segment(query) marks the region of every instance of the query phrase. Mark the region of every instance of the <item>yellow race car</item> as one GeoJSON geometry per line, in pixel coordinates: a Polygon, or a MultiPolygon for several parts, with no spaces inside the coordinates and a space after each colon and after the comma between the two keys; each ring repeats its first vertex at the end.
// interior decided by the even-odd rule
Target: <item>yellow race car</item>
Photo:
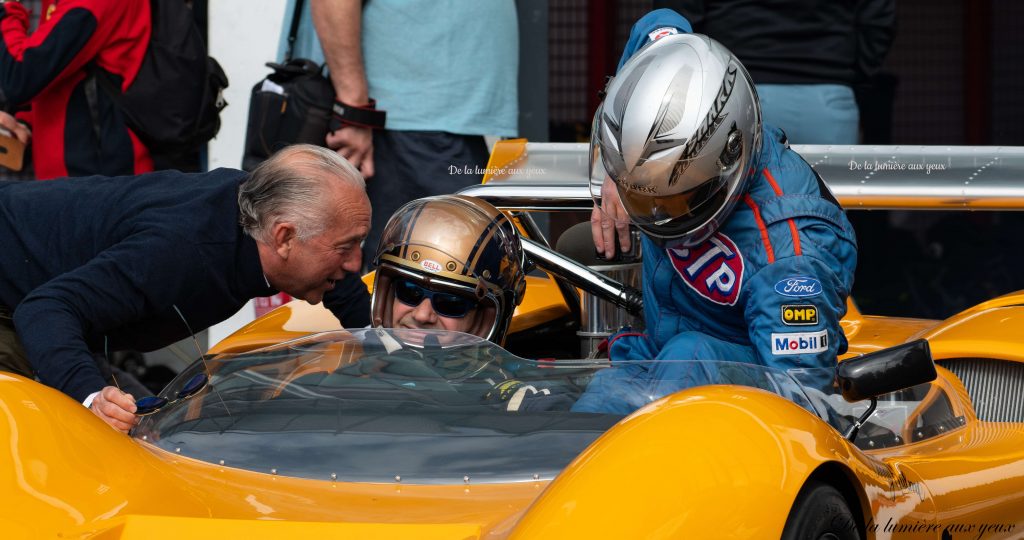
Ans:
{"type": "MultiPolygon", "coordinates": [[[[78,403],[54,390],[15,375],[0,374],[0,530],[3,538],[807,538],[1019,538],[1024,536],[1024,406],[1019,396],[1024,374],[1024,292],[992,299],[944,321],[875,317],[860,314],[853,305],[842,323],[851,347],[836,369],[780,371],[732,362],[690,362],[687,380],[666,381],[624,398],[636,410],[624,415],[573,412],[572,407],[598,369],[611,369],[602,359],[529,360],[469,335],[436,332],[338,328],[325,310],[299,303],[288,304],[238,331],[180,374],[161,394],[129,438],[114,431],[78,403]]],[[[629,286],[580,270],[544,246],[521,210],[534,209],[508,191],[515,183],[491,182],[493,194],[536,241],[530,252],[552,275],[530,277],[526,299],[513,322],[510,348],[566,338],[564,321],[575,319],[582,335],[570,333],[571,347],[593,348],[586,324],[603,300],[636,311],[629,286]]],[[[576,190],[541,202],[558,208],[574,208],[576,190]]],[[[537,183],[559,188],[561,180],[521,178],[537,198],[537,183]]],[[[497,149],[493,160],[515,152],[497,149]]]]}

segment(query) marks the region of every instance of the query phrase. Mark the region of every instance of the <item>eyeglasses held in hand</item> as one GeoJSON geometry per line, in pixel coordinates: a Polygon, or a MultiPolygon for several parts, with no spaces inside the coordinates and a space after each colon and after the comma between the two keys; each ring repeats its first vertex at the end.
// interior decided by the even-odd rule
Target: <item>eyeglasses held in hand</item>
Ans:
{"type": "Polygon", "coordinates": [[[445,292],[433,291],[409,280],[400,280],[395,285],[395,297],[404,304],[411,307],[418,307],[424,299],[429,298],[434,311],[441,316],[451,318],[463,318],[478,305],[475,300],[454,294],[445,292]]]}
{"type": "Polygon", "coordinates": [[[149,396],[139,399],[135,402],[137,409],[135,413],[136,416],[145,416],[153,414],[167,406],[189,398],[195,395],[205,388],[209,380],[208,376],[204,373],[197,373],[185,383],[181,390],[177,392],[176,397],[172,400],[156,396],[149,396]]]}

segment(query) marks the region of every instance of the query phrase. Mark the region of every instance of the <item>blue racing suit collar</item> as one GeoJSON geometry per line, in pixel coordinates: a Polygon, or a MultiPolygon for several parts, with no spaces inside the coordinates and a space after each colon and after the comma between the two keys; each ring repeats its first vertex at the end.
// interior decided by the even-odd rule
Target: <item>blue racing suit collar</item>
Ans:
{"type": "Polygon", "coordinates": [[[658,35],[656,31],[662,29],[674,29],[680,33],[693,33],[691,24],[685,17],[670,9],[663,9],[651,11],[639,20],[633,26],[622,56],[616,69],[617,73],[626,62],[630,58],[645,45],[653,41],[658,35]]]}

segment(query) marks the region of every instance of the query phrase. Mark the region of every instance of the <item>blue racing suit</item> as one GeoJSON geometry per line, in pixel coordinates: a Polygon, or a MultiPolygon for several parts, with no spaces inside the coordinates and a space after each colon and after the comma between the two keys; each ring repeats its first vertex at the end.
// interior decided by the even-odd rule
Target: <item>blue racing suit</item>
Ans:
{"type": "MultiPolygon", "coordinates": [[[[572,410],[584,412],[630,413],[637,407],[636,395],[659,397],[680,389],[709,382],[715,377],[705,366],[675,362],[647,364],[617,363],[632,360],[720,360],[753,363],[782,369],[834,367],[837,355],[846,351],[847,341],[839,323],[846,310],[846,301],[852,287],[857,256],[855,234],[841,207],[812,168],[789,147],[781,130],[765,125],[761,149],[743,195],[724,225],[706,241],[692,248],[662,249],[645,237],[643,241],[643,291],[646,333],[622,332],[611,338],[609,352],[613,367],[599,372],[572,410]]],[[[670,10],[659,10],[645,16],[635,26],[626,53],[631,55],[666,26],[688,31],[686,21],[670,10]]]]}

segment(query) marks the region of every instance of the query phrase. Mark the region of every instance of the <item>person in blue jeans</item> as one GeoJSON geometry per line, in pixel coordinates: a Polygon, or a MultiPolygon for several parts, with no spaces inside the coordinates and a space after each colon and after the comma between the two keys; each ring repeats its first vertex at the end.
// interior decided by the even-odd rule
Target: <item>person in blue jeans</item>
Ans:
{"type": "Polygon", "coordinates": [[[645,333],[624,332],[612,337],[609,349],[612,367],[597,374],[573,410],[588,412],[629,413],[639,393],[653,398],[716,379],[709,366],[672,360],[719,360],[751,363],[780,369],[830,367],[848,346],[840,324],[853,283],[857,255],[855,233],[842,208],[812,168],[788,146],[781,131],[762,122],[756,91],[743,65],[725,47],[704,35],[693,34],[687,20],[671,10],[657,10],[643,17],[634,27],[620,68],[595,116],[591,146],[594,158],[591,178],[604,179],[591,219],[596,247],[608,257],[614,255],[616,235],[623,249],[628,249],[630,221],[642,232],[645,333]],[[627,361],[648,359],[667,361],[639,365],[627,361]]]}

